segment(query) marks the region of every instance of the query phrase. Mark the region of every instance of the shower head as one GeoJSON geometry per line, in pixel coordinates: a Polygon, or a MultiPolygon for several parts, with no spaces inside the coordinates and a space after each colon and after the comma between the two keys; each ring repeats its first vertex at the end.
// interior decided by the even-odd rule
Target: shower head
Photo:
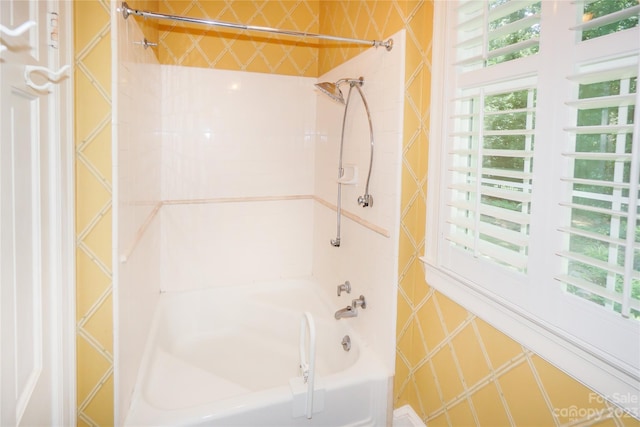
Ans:
{"type": "Polygon", "coordinates": [[[359,79],[347,78],[341,79],[334,83],[330,82],[323,82],[315,84],[316,87],[325,94],[332,98],[334,100],[342,104],[346,104],[344,98],[339,86],[343,84],[348,83],[352,86],[357,85],[362,86],[364,82],[364,78],[360,77],[359,79]]]}
{"type": "Polygon", "coordinates": [[[330,97],[334,100],[341,103],[341,104],[345,104],[345,100],[341,91],[336,83],[322,82],[315,85],[319,90],[330,97]]]}

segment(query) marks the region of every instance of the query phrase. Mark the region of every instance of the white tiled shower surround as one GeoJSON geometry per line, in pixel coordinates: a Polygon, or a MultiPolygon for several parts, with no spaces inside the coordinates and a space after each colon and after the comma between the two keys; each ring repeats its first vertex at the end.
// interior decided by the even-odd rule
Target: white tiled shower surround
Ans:
{"type": "Polygon", "coordinates": [[[143,41],[144,36],[133,19],[116,19],[117,25],[112,25],[112,40],[116,42],[117,49],[113,49],[114,63],[118,66],[113,75],[113,106],[112,110],[113,132],[113,209],[114,226],[113,241],[113,291],[115,327],[114,332],[114,364],[116,423],[122,421],[130,401],[150,324],[159,297],[160,223],[150,220],[161,204],[161,124],[159,120],[161,83],[159,65],[152,51],[134,43],[143,41]]]}
{"type": "Polygon", "coordinates": [[[176,66],[162,66],[163,95],[162,104],[163,149],[162,170],[162,194],[164,200],[185,200],[227,197],[244,197],[307,194],[312,194],[314,179],[315,118],[315,94],[312,89],[316,79],[309,78],[176,66]]]}
{"type": "MultiPolygon", "coordinates": [[[[137,36],[120,36],[117,108],[116,172],[118,240],[114,255],[119,260],[117,277],[116,400],[120,420],[128,406],[140,359],[146,329],[160,291],[177,291],[291,277],[315,276],[335,302],[336,311],[364,293],[369,305],[354,319],[347,319],[368,341],[392,374],[394,365],[396,289],[404,67],[404,31],[394,35],[395,47],[390,53],[381,48],[369,50],[318,79],[332,81],[345,77],[365,77],[363,88],[373,116],[375,151],[370,191],[375,201],[371,209],[358,206],[355,199],[363,193],[369,158],[369,131],[363,104],[353,89],[345,136],[344,163],[358,166],[360,179],[356,186],[343,186],[342,246],[336,249],[328,243],[336,234],[336,184],[340,133],[344,108],[315,91],[312,78],[157,65],[138,65],[130,58],[144,49],[131,43],[137,36]],[[336,285],[350,279],[354,291],[337,299],[336,285]]],[[[342,86],[346,98],[349,86],[342,86]]]]}
{"type": "Polygon", "coordinates": [[[163,153],[162,166],[163,198],[166,203],[161,212],[163,235],[162,289],[167,291],[219,286],[250,281],[311,275],[311,244],[313,225],[312,198],[314,181],[315,115],[316,93],[312,90],[315,79],[309,78],[171,66],[162,66],[163,85],[163,153]],[[265,198],[288,198],[302,196],[291,200],[259,201],[265,198]],[[183,201],[210,201],[195,205],[183,201]]]}
{"type": "MultiPolygon", "coordinates": [[[[366,338],[392,374],[394,369],[395,351],[395,325],[396,317],[398,238],[400,218],[400,185],[404,92],[404,62],[405,30],[393,34],[394,46],[390,53],[383,49],[370,49],[323,75],[317,80],[334,82],[341,78],[364,77],[363,91],[371,111],[375,142],[373,167],[369,191],[374,200],[373,207],[363,208],[357,204],[357,197],[363,193],[370,152],[368,123],[362,101],[353,89],[346,123],[343,164],[357,164],[360,178],[357,186],[342,186],[342,208],[385,230],[388,237],[343,217],[341,231],[341,247],[335,248],[328,243],[336,234],[336,213],[316,202],[314,210],[313,275],[321,282],[337,307],[344,307],[361,294],[367,298],[367,309],[361,311],[353,323],[356,330],[366,338]],[[353,289],[351,294],[337,297],[336,285],[349,279],[353,289]]],[[[319,139],[316,145],[314,194],[320,198],[335,203],[338,154],[343,110],[340,105],[324,96],[318,98],[316,123],[319,139]]],[[[346,99],[349,86],[343,86],[342,90],[346,99]]]]}

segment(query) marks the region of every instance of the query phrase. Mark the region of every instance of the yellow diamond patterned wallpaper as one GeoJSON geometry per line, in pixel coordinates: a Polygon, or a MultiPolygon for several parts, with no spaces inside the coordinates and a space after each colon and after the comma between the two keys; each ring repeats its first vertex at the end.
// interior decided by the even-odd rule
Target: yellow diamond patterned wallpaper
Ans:
{"type": "MultiPolygon", "coordinates": [[[[402,29],[404,24],[402,17],[406,17],[408,4],[420,2],[394,1],[321,1],[320,19],[320,33],[346,37],[381,40],[402,29]]],[[[355,56],[369,47],[365,45],[355,45],[339,44],[329,41],[322,41],[322,49],[320,49],[318,75],[322,75],[338,65],[355,56]]]]}
{"type": "Polygon", "coordinates": [[[112,314],[111,203],[112,199],[111,182],[111,71],[110,7],[109,1],[75,1],[74,5],[75,117],[76,187],[76,213],[77,315],[77,426],[113,426],[113,327],[112,314]]]}
{"type": "MultiPolygon", "coordinates": [[[[193,24],[173,22],[169,24],[162,22],[159,27],[159,43],[158,58],[161,63],[189,66],[302,76],[317,76],[318,43],[315,39],[302,40],[294,38],[280,38],[283,42],[271,43],[276,36],[272,34],[220,29],[209,29],[193,24]]],[[[238,23],[254,26],[275,27],[299,32],[318,33],[318,1],[287,1],[283,0],[237,1],[232,0],[206,1],[183,1],[159,0],[159,12],[163,13],[238,23]]]]}
{"type": "MultiPolygon", "coordinates": [[[[409,404],[429,426],[564,426],[587,425],[610,426],[640,426],[639,421],[623,415],[591,391],[426,284],[418,258],[424,250],[430,94],[432,1],[379,0],[321,1],[148,0],[139,2],[129,1],[130,6],[163,12],[367,39],[383,39],[404,27],[407,31],[407,50],[405,80],[405,106],[399,255],[396,366],[394,389],[394,407],[409,404]]],[[[111,60],[109,0],[74,1],[76,182],[78,426],[113,426],[113,342],[111,248],[111,60]]],[[[329,42],[287,40],[283,43],[268,43],[272,36],[212,31],[171,24],[153,25],[141,22],[148,40],[160,42],[157,53],[160,63],[316,77],[358,54],[367,47],[350,47],[329,42]]]]}

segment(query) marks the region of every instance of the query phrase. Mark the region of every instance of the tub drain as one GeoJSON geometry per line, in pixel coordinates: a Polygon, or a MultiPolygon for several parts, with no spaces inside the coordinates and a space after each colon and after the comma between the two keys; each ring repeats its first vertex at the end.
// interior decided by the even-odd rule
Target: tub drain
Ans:
{"type": "Polygon", "coordinates": [[[351,348],[351,341],[349,336],[347,335],[346,334],[343,338],[341,343],[344,350],[345,351],[349,351],[351,348]]]}

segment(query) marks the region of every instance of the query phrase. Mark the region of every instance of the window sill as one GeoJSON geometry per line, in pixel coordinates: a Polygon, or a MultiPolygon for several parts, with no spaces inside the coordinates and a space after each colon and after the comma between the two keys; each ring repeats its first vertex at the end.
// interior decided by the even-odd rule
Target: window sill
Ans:
{"type": "Polygon", "coordinates": [[[438,291],[527,348],[539,355],[578,381],[602,395],[613,404],[621,407],[635,417],[640,417],[640,403],[637,397],[640,392],[640,381],[632,375],[622,371],[608,363],[604,355],[598,354],[585,346],[575,342],[550,326],[520,310],[510,303],[472,283],[456,276],[454,272],[439,267],[425,257],[421,257],[425,272],[425,278],[428,284],[438,291]]]}

